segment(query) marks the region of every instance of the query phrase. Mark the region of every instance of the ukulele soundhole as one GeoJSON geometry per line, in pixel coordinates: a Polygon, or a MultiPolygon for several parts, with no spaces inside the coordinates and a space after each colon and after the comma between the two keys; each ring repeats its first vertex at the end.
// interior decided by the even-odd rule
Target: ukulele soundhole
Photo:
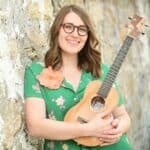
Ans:
{"type": "Polygon", "coordinates": [[[102,97],[98,96],[94,96],[96,97],[93,97],[91,102],[91,106],[94,111],[98,111],[104,106],[105,102],[105,101],[102,97]]]}

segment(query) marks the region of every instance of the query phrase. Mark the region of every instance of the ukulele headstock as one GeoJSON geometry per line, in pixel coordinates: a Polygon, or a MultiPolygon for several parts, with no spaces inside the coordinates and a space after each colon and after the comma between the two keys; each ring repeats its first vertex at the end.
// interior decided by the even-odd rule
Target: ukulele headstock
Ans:
{"type": "Polygon", "coordinates": [[[144,34],[144,28],[149,26],[145,24],[145,19],[144,18],[137,15],[132,16],[134,17],[129,17],[130,21],[131,20],[130,24],[127,25],[127,26],[129,29],[128,37],[129,36],[133,38],[135,38],[139,36],[137,35],[144,34]]]}

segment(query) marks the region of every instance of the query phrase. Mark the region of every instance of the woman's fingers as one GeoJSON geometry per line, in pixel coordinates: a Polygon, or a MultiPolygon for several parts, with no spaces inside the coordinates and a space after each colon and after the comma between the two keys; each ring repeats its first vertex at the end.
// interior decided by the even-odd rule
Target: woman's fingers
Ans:
{"type": "Polygon", "coordinates": [[[101,137],[99,137],[105,141],[106,140],[110,141],[108,140],[119,139],[122,135],[123,134],[119,134],[115,135],[101,135],[101,137]]]}
{"type": "Polygon", "coordinates": [[[114,119],[111,124],[113,124],[111,125],[115,128],[117,128],[119,124],[119,119],[114,119]]]}
{"type": "Polygon", "coordinates": [[[122,135],[123,134],[119,134],[117,135],[113,135],[101,136],[100,141],[104,141],[104,143],[115,143],[119,141],[122,135]]]}
{"type": "Polygon", "coordinates": [[[104,143],[103,142],[102,146],[106,145],[110,145],[116,143],[120,140],[121,136],[122,135],[118,136],[120,135],[112,137],[102,138],[103,137],[99,138],[101,142],[102,140],[104,143]]]}
{"type": "Polygon", "coordinates": [[[121,129],[113,128],[111,130],[107,130],[103,132],[105,136],[106,135],[112,135],[121,134],[121,132],[122,134],[121,129]]]}
{"type": "Polygon", "coordinates": [[[122,133],[120,129],[118,128],[114,128],[113,126],[113,128],[109,130],[105,130],[103,133],[102,135],[101,133],[100,140],[105,142],[102,144],[104,145],[109,145],[115,143],[119,141],[121,136],[122,136],[122,133]]]}

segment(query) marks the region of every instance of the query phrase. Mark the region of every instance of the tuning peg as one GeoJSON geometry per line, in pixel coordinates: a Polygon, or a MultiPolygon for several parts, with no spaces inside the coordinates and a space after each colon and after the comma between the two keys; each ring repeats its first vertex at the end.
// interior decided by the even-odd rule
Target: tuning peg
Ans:
{"type": "Polygon", "coordinates": [[[150,27],[150,26],[146,25],[143,26],[148,27],[150,27]]]}
{"type": "Polygon", "coordinates": [[[143,32],[140,33],[143,35],[145,35],[145,33],[143,32]]]}
{"type": "Polygon", "coordinates": [[[129,20],[132,20],[132,17],[128,17],[129,20]]]}

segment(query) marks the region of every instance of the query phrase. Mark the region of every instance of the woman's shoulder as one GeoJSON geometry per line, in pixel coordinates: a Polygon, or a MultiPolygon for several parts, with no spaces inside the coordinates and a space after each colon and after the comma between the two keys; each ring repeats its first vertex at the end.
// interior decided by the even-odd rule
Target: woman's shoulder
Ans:
{"type": "Polygon", "coordinates": [[[44,63],[42,62],[37,61],[33,61],[33,62],[27,65],[26,67],[29,68],[27,67],[32,68],[44,67],[44,63]]]}
{"type": "Polygon", "coordinates": [[[110,67],[108,67],[110,66],[104,63],[102,63],[101,66],[102,76],[101,77],[103,80],[106,76],[108,72],[110,67]]]}
{"type": "Polygon", "coordinates": [[[42,71],[44,67],[44,63],[42,62],[35,61],[27,65],[25,69],[27,70],[31,70],[34,74],[38,74],[42,71]]]}
{"type": "Polygon", "coordinates": [[[102,70],[107,71],[108,71],[110,67],[109,66],[108,64],[104,63],[102,63],[101,66],[102,70]]]}

